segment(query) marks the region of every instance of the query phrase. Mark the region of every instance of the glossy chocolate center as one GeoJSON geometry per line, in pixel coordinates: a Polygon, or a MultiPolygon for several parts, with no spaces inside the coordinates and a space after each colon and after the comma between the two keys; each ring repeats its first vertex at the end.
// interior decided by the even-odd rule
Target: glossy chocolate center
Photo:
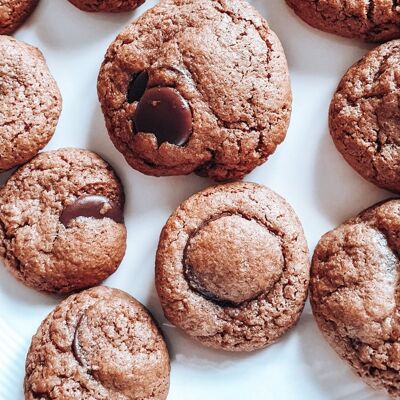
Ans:
{"type": "Polygon", "coordinates": [[[188,103],[180,94],[176,89],[168,87],[155,87],[145,91],[138,104],[134,118],[134,124],[136,132],[141,133],[150,133],[155,135],[159,144],[166,142],[179,146],[184,145],[188,140],[192,132],[192,115],[190,107],[188,103]]]}
{"type": "Polygon", "coordinates": [[[108,218],[112,219],[116,222],[121,223],[123,222],[123,211],[119,204],[111,204],[106,197],[97,195],[87,195],[80,197],[73,203],[65,207],[60,216],[61,223],[66,226],[74,219],[80,217],[86,217],[99,219],[104,218],[108,218]]]}

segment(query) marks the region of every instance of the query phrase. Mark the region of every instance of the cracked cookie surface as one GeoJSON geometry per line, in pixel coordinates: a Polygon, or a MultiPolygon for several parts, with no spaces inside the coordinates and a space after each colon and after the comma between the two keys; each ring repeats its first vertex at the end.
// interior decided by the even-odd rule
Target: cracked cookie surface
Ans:
{"type": "Polygon", "coordinates": [[[145,0],[68,0],[78,8],[84,11],[93,12],[121,12],[130,11],[135,9],[145,2],[145,0]]]}
{"type": "Polygon", "coordinates": [[[156,260],[156,286],[165,315],[174,324],[205,345],[231,351],[250,351],[265,347],[275,342],[296,323],[302,311],[307,295],[309,276],[309,265],[307,245],[301,225],[294,211],[284,199],[265,187],[251,183],[233,183],[207,189],[194,195],[180,205],[167,222],[161,234],[156,260]]]}
{"type": "Polygon", "coordinates": [[[400,192],[400,135],[399,131],[400,117],[400,40],[395,40],[382,45],[371,51],[362,59],[348,70],[340,83],[331,103],[329,118],[330,132],[336,146],[348,163],[364,178],[381,187],[396,192],[400,192]]]}
{"type": "Polygon", "coordinates": [[[149,312],[135,299],[123,291],[104,287],[96,287],[71,296],[65,300],[44,320],[33,338],[26,360],[26,372],[24,384],[26,400],[38,399],[43,400],[166,400],[169,387],[169,375],[170,371],[168,351],[161,333],[149,312]]]}
{"type": "MultiPolygon", "coordinates": [[[[219,180],[239,179],[265,161],[285,138],[291,111],[291,92],[286,59],[280,43],[263,18],[247,3],[241,0],[163,0],[123,31],[108,49],[98,78],[98,92],[110,137],[115,145],[133,168],[150,175],[181,175],[193,172],[219,180]],[[157,88],[169,91],[169,96],[182,104],[182,109],[191,111],[191,124],[185,123],[184,140],[177,145],[177,141],[157,140],[157,133],[136,131],[137,109],[143,110],[144,97],[157,88]]],[[[188,116],[176,111],[160,114],[156,106],[166,103],[154,101],[147,104],[148,123],[139,126],[152,126],[159,117],[174,122],[188,116]],[[153,116],[149,110],[154,105],[153,116]]],[[[176,132],[158,132],[162,138],[173,136],[176,132]]],[[[171,124],[164,123],[154,128],[159,131],[171,124]]]]}
{"type": "Polygon", "coordinates": [[[400,38],[400,6],[396,0],[386,0],[382,1],[378,0],[286,0],[289,5],[293,8],[297,15],[310,25],[320,30],[346,37],[355,38],[360,38],[367,41],[383,42],[393,39],[400,38]]]}
{"type": "Polygon", "coordinates": [[[400,352],[399,285],[398,280],[400,264],[399,260],[400,242],[400,200],[390,200],[367,209],[358,216],[349,220],[334,230],[324,235],[317,246],[313,257],[310,290],[310,297],[314,315],[319,326],[327,340],[340,356],[347,361],[362,378],[373,387],[386,389],[393,397],[400,397],[400,352]]]}
{"type": "Polygon", "coordinates": [[[0,172],[21,164],[31,159],[46,145],[53,135],[61,112],[61,96],[57,85],[48,68],[41,52],[36,48],[8,36],[0,36],[0,93],[1,97],[0,118],[0,172]]]}
{"type": "Polygon", "coordinates": [[[4,186],[0,189],[0,255],[9,271],[18,279],[27,285],[38,290],[48,292],[65,293],[99,284],[117,269],[125,253],[126,241],[126,229],[122,221],[124,198],[122,186],[111,167],[97,155],[89,151],[69,148],[41,153],[11,176],[4,186]]]}
{"type": "Polygon", "coordinates": [[[32,13],[39,1],[40,0],[0,0],[0,35],[7,35],[12,33],[19,28],[30,15],[32,13]]]}

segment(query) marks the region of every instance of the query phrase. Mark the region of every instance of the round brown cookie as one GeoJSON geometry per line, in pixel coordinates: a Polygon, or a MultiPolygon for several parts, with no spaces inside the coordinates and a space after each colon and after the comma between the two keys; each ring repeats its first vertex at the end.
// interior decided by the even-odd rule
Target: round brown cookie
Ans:
{"type": "Polygon", "coordinates": [[[244,0],[163,0],[121,33],[108,50],[99,75],[98,92],[110,136],[114,144],[132,167],[144,173],[155,176],[188,174],[193,172],[219,180],[240,178],[265,161],[285,138],[291,111],[291,93],[286,60],[281,44],[264,19],[244,0]]]}
{"type": "Polygon", "coordinates": [[[234,183],[207,189],[189,198],[170,217],[161,234],[156,260],[156,286],[165,315],[170,321],[207,346],[232,351],[252,351],[271,344],[277,340],[296,323],[303,309],[307,294],[309,275],[309,265],[307,245],[301,225],[295,213],[285,200],[267,188],[253,183],[234,183]]]}
{"type": "MultiPolygon", "coordinates": [[[[18,29],[34,10],[39,1],[40,0],[0,0],[0,35],[5,35],[13,33],[14,31],[18,29]]],[[[0,59],[3,57],[1,55],[0,59]]]]}
{"type": "Polygon", "coordinates": [[[78,8],[84,11],[93,12],[121,12],[133,10],[143,4],[146,0],[68,0],[78,8]]]}
{"type": "Polygon", "coordinates": [[[123,213],[124,197],[121,183],[109,165],[98,156],[90,151],[71,148],[42,153],[19,169],[0,190],[0,255],[13,275],[30,287],[47,292],[65,293],[99,284],[116,270],[124,256],[126,244],[126,229],[123,223],[123,213]]]}
{"type": "Polygon", "coordinates": [[[339,227],[323,236],[316,248],[312,262],[311,285],[311,303],[317,323],[328,341],[341,357],[347,361],[362,378],[373,387],[385,389],[397,399],[400,395],[400,313],[398,276],[400,265],[400,200],[396,199],[378,204],[364,211],[358,216],[347,221],[339,227]]]}
{"type": "Polygon", "coordinates": [[[56,83],[49,71],[42,53],[36,48],[7,36],[0,36],[0,92],[1,96],[0,115],[0,171],[9,169],[30,160],[46,145],[53,135],[61,112],[62,99],[56,83]]]}
{"type": "Polygon", "coordinates": [[[41,399],[88,400],[162,400],[167,398],[169,386],[169,375],[170,371],[168,350],[161,334],[150,314],[138,301],[122,291],[105,287],[96,287],[71,296],[62,302],[42,323],[33,339],[26,359],[25,400],[41,399]]]}
{"type": "Polygon", "coordinates": [[[379,186],[400,193],[400,136],[399,132],[400,114],[400,39],[382,45],[371,51],[360,61],[350,68],[343,78],[333,98],[330,109],[329,121],[331,134],[336,146],[348,163],[363,177],[379,186]]]}
{"type": "Polygon", "coordinates": [[[397,1],[383,0],[286,0],[300,18],[312,26],[323,31],[351,38],[360,38],[366,41],[382,42],[400,37],[400,6],[397,1]]]}

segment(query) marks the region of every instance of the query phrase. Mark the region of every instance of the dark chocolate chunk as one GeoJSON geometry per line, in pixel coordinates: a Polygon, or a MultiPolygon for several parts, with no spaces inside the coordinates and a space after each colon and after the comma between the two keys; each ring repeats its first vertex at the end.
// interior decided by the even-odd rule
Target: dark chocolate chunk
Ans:
{"type": "Polygon", "coordinates": [[[98,219],[105,218],[109,218],[119,223],[123,223],[123,212],[122,207],[118,204],[112,204],[106,197],[97,195],[88,195],[80,197],[73,203],[65,207],[60,216],[61,223],[66,226],[74,219],[78,217],[89,217],[98,219]]]}
{"type": "Polygon", "coordinates": [[[144,71],[136,75],[130,83],[128,89],[127,99],[128,103],[134,103],[135,101],[139,101],[143,95],[146,89],[149,77],[147,72],[145,71],[144,71]]]}
{"type": "Polygon", "coordinates": [[[188,103],[176,89],[168,87],[156,87],[147,90],[137,105],[134,121],[136,132],[145,133],[151,133],[155,135],[159,144],[166,142],[179,146],[184,145],[188,140],[192,132],[192,115],[190,107],[188,103]]]}

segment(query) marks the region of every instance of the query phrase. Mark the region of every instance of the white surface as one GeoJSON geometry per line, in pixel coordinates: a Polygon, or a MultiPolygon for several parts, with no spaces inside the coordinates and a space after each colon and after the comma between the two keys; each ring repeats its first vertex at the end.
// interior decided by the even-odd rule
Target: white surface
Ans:
{"type": "MultiPolygon", "coordinates": [[[[113,146],[106,132],[96,93],[96,81],[99,67],[107,47],[129,21],[157,2],[152,0],[135,12],[121,15],[81,13],[65,0],[42,0],[34,15],[15,36],[35,45],[42,50],[58,83],[64,99],[62,115],[55,135],[46,149],[70,146],[87,148],[99,153],[112,163],[124,183],[127,198],[126,217],[128,232],[128,247],[126,256],[118,271],[104,283],[128,291],[146,305],[161,323],[170,347],[172,364],[170,400],[305,399],[384,399],[384,395],[368,389],[333,352],[319,334],[308,305],[298,325],[277,344],[267,349],[248,355],[226,353],[205,349],[165,321],[154,288],[154,257],[160,231],[170,213],[187,197],[210,184],[208,180],[194,176],[169,178],[154,178],[145,176],[131,169],[113,146]]],[[[269,21],[283,43],[289,62],[294,98],[292,120],[287,139],[267,163],[248,176],[247,180],[265,184],[288,199],[303,223],[311,252],[322,234],[373,203],[391,195],[362,180],[344,161],[334,147],[328,134],[327,113],[331,96],[344,71],[367,51],[368,46],[359,42],[343,39],[314,30],[295,17],[282,0],[256,0],[251,2],[269,21]]],[[[23,400],[22,388],[24,361],[31,337],[41,321],[61,299],[36,293],[16,281],[0,266],[0,400],[23,400]]]]}

